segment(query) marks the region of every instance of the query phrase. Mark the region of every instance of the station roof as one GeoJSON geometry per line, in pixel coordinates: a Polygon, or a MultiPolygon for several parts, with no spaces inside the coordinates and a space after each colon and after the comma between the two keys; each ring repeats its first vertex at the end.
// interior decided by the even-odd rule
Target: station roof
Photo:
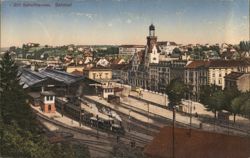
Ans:
{"type": "Polygon", "coordinates": [[[20,72],[21,73],[20,80],[20,84],[23,84],[23,88],[26,88],[32,86],[36,84],[41,83],[46,80],[47,80],[47,77],[46,76],[41,74],[38,72],[33,71],[29,69],[21,69],[20,72]]]}
{"type": "Polygon", "coordinates": [[[85,78],[78,75],[72,74],[62,71],[51,69],[46,69],[42,71],[39,73],[49,78],[51,78],[60,82],[62,82],[68,85],[72,84],[76,82],[84,79],[85,78]]]}
{"type": "Polygon", "coordinates": [[[48,80],[49,79],[56,80],[54,81],[60,82],[67,85],[70,85],[74,83],[79,81],[84,80],[84,77],[57,70],[51,69],[46,69],[39,72],[33,71],[29,69],[20,69],[19,72],[21,73],[20,80],[20,84],[23,84],[23,88],[27,88],[35,85],[40,84],[48,80]]]}

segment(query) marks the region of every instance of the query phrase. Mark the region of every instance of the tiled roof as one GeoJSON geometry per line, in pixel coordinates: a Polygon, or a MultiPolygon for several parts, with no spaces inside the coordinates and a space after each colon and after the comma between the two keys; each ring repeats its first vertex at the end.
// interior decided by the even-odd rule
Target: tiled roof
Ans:
{"type": "Polygon", "coordinates": [[[245,74],[242,72],[231,72],[231,73],[225,76],[225,78],[230,79],[237,79],[243,75],[245,74]]]}
{"type": "Polygon", "coordinates": [[[207,67],[209,65],[209,61],[204,61],[199,60],[195,61],[192,61],[185,67],[189,69],[193,69],[203,67],[207,67]]]}
{"type": "Polygon", "coordinates": [[[82,76],[83,75],[83,71],[73,70],[75,71],[71,72],[71,74],[78,75],[78,76],[82,76]]]}
{"type": "Polygon", "coordinates": [[[243,60],[214,60],[204,61],[198,60],[200,61],[196,60],[198,61],[193,61],[185,67],[188,68],[198,68],[203,66],[204,67],[214,68],[221,67],[233,67],[244,66],[248,66],[246,65],[250,66],[250,64],[243,60]]]}
{"type": "Polygon", "coordinates": [[[233,67],[242,66],[246,66],[246,63],[244,61],[236,60],[210,60],[209,65],[209,67],[233,67]]]}
{"type": "Polygon", "coordinates": [[[126,67],[127,67],[128,64],[113,64],[109,67],[113,70],[119,70],[120,69],[121,70],[126,67]]]}
{"type": "Polygon", "coordinates": [[[124,60],[120,58],[114,59],[113,57],[110,61],[110,63],[114,64],[118,64],[121,60],[124,60]]]}
{"type": "MultiPolygon", "coordinates": [[[[216,133],[192,129],[192,130],[181,128],[175,128],[175,139],[174,143],[175,151],[175,157],[178,158],[246,158],[250,156],[250,152],[249,148],[250,144],[250,138],[216,133]]],[[[169,158],[173,157],[172,152],[173,154],[173,136],[172,127],[163,127],[160,131],[155,137],[150,144],[145,147],[144,153],[150,158],[169,158]]]]}

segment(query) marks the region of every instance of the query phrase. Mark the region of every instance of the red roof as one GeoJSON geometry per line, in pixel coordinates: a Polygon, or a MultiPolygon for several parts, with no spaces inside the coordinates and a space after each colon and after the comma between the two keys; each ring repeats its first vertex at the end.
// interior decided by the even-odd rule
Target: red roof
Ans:
{"type": "Polygon", "coordinates": [[[239,60],[210,60],[209,67],[234,67],[241,66],[245,66],[247,65],[246,62],[239,60]]]}
{"type": "Polygon", "coordinates": [[[74,71],[70,73],[73,74],[82,76],[83,75],[83,71],[74,70],[74,71]]]}
{"type": "MultiPolygon", "coordinates": [[[[250,157],[250,137],[245,137],[235,136],[204,131],[191,129],[191,134],[189,129],[179,128],[175,128],[175,158],[246,158],[250,157]]],[[[163,127],[160,132],[146,148],[145,147],[144,153],[150,158],[172,158],[173,148],[172,143],[173,145],[173,136],[172,127],[163,127]]]]}
{"type": "Polygon", "coordinates": [[[199,60],[201,61],[196,60],[198,61],[193,61],[186,66],[186,68],[193,69],[203,67],[207,67],[209,63],[209,61],[203,61],[199,60]]]}
{"type": "Polygon", "coordinates": [[[248,66],[246,65],[250,66],[250,64],[246,62],[248,61],[238,60],[208,60],[210,61],[196,60],[198,61],[193,61],[186,66],[186,68],[190,68],[190,69],[202,67],[216,68],[219,67],[233,67],[244,66],[248,66]]]}

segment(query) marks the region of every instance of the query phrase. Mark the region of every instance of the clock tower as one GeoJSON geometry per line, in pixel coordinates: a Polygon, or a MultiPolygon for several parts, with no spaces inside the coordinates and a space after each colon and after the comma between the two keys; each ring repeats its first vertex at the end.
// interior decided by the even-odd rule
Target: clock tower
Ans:
{"type": "Polygon", "coordinates": [[[154,63],[158,64],[159,62],[159,55],[157,47],[157,36],[155,36],[155,27],[152,23],[149,27],[149,36],[147,36],[147,43],[145,53],[145,66],[149,66],[149,64],[154,63]]]}

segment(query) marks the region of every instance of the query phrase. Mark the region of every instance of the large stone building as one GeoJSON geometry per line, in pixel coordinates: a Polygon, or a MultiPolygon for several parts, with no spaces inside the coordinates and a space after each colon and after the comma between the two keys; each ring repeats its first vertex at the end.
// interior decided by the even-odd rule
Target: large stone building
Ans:
{"type": "Polygon", "coordinates": [[[210,60],[208,61],[190,61],[187,65],[185,71],[184,80],[185,82],[189,87],[191,98],[195,100],[198,100],[200,91],[201,90],[201,86],[208,85],[215,85],[221,87],[223,90],[225,87],[225,76],[231,73],[232,72],[249,72],[250,68],[249,70],[250,65],[247,61],[243,60],[242,61],[238,60],[210,60]]]}
{"type": "Polygon", "coordinates": [[[175,60],[165,61],[161,61],[160,58],[160,52],[161,54],[157,41],[157,36],[155,36],[155,26],[150,24],[149,29],[149,36],[147,36],[147,42],[145,51],[141,51],[137,53],[136,52],[132,58],[131,65],[131,69],[129,70],[128,77],[128,82],[130,85],[139,87],[151,90],[160,92],[164,92],[166,91],[166,87],[172,79],[176,78],[180,78],[183,79],[184,77],[184,66],[186,65],[186,61],[175,60]]]}
{"type": "Polygon", "coordinates": [[[209,60],[208,78],[208,84],[214,84],[219,86],[222,87],[223,90],[225,86],[225,81],[224,77],[228,74],[232,72],[249,72],[250,68],[249,70],[250,65],[244,61],[236,60],[211,60],[210,62],[209,60]]]}
{"type": "Polygon", "coordinates": [[[108,95],[114,95],[114,82],[112,80],[112,69],[103,67],[94,67],[84,71],[83,76],[93,80],[97,82],[99,82],[99,84],[93,84],[93,88],[94,86],[96,90],[96,93],[100,94],[103,98],[108,98],[108,95]]]}
{"type": "Polygon", "coordinates": [[[161,61],[157,64],[150,64],[149,71],[149,75],[150,79],[149,86],[151,90],[156,91],[163,92],[163,94],[166,90],[167,85],[169,84],[171,80],[176,79],[184,80],[184,75],[185,67],[187,63],[186,61],[176,60],[177,61],[173,60],[171,61],[161,61]]]}
{"type": "Polygon", "coordinates": [[[149,36],[147,36],[147,42],[145,51],[141,51],[135,54],[134,55],[132,59],[132,68],[129,72],[129,84],[133,86],[136,86],[148,89],[150,89],[149,84],[153,80],[149,78],[150,64],[158,64],[159,62],[159,54],[160,56],[157,46],[157,38],[155,35],[155,27],[152,23],[149,27],[149,36]]]}
{"type": "Polygon", "coordinates": [[[250,73],[237,72],[233,72],[229,74],[224,77],[225,79],[225,88],[236,88],[240,91],[243,92],[250,91],[250,73]]]}
{"type": "Polygon", "coordinates": [[[208,85],[208,67],[209,61],[190,61],[192,62],[188,62],[185,68],[184,78],[184,82],[187,86],[188,85],[190,93],[189,97],[193,100],[198,100],[200,92],[202,86],[207,85],[208,85]]]}

